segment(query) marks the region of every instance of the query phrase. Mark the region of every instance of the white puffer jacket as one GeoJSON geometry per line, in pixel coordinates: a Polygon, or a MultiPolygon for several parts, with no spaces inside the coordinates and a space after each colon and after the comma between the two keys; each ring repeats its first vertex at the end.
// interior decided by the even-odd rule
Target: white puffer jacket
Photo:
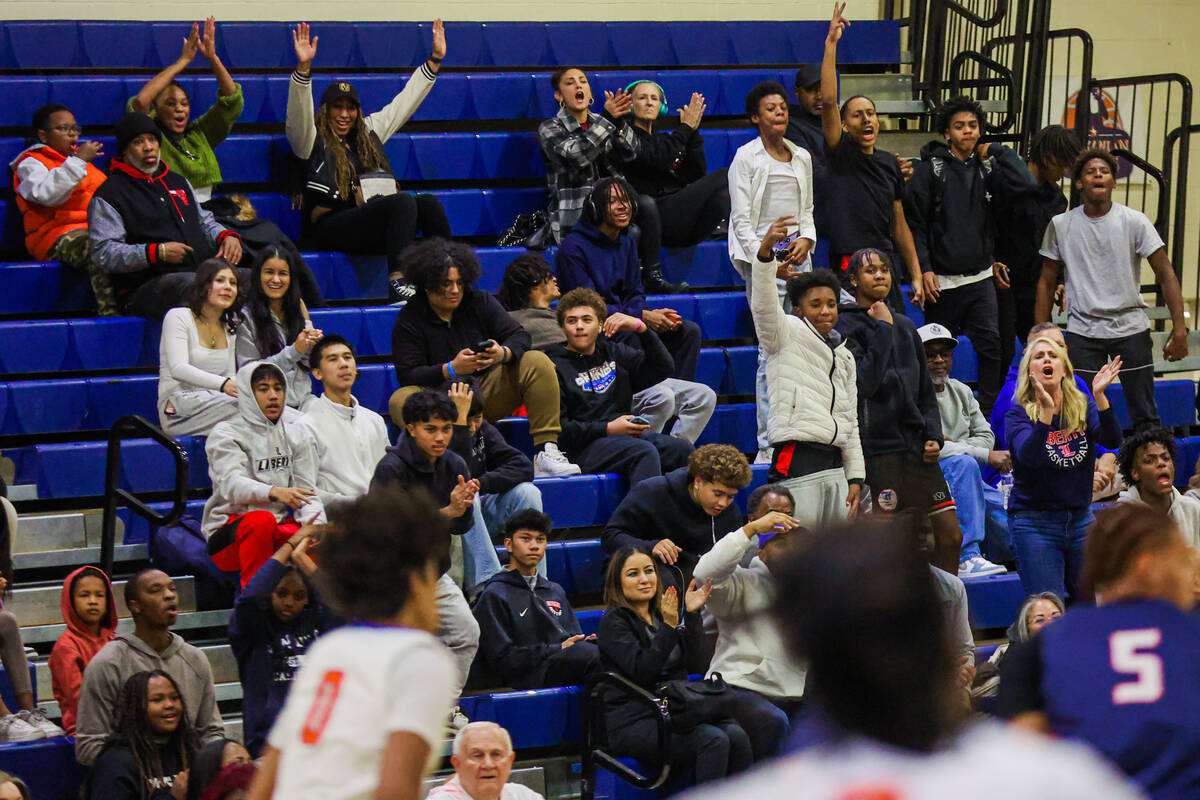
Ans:
{"type": "Polygon", "coordinates": [[[847,480],[865,480],[865,465],[859,436],[856,367],[854,357],[842,341],[832,348],[808,321],[799,316],[785,313],[778,300],[775,262],[764,263],[756,259],[752,264],[752,287],[750,305],[759,346],[765,354],[769,401],[768,436],[772,444],[790,441],[819,443],[840,448],[847,480]]]}

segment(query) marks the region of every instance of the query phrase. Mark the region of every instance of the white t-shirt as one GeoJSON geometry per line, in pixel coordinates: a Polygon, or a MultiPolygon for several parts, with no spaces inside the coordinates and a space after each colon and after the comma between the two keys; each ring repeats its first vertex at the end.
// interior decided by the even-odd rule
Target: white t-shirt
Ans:
{"type": "MultiPolygon", "coordinates": [[[[781,162],[773,158],[769,158],[769,168],[756,235],[761,239],[774,221],[779,217],[789,216],[799,220],[800,210],[799,185],[791,162],[781,162]]],[[[789,226],[789,233],[794,233],[797,226],[789,226]]]]}
{"type": "Polygon", "coordinates": [[[963,734],[953,748],[926,757],[860,739],[832,747],[819,747],[791,757],[785,757],[741,777],[686,794],[685,800],[884,800],[1012,800],[1128,800],[1145,797],[1141,790],[1081,744],[1044,737],[991,722],[977,724],[963,734]]]}
{"type": "Polygon", "coordinates": [[[426,632],[406,628],[349,626],[331,632],[317,640],[307,653],[305,663],[293,681],[287,701],[269,735],[268,743],[281,752],[273,797],[283,800],[306,797],[328,800],[370,800],[377,790],[383,753],[389,734],[402,731],[414,732],[428,743],[433,759],[439,757],[446,721],[457,690],[454,663],[442,643],[426,632]]]}
{"type": "Polygon", "coordinates": [[[1069,332],[1094,338],[1111,339],[1133,335],[1149,329],[1149,320],[1144,310],[1146,305],[1139,290],[1141,279],[1141,261],[1165,245],[1146,214],[1114,202],[1108,213],[1096,220],[1087,216],[1082,205],[1054,217],[1046,229],[1040,252],[1043,257],[1063,262],[1064,268],[1069,332]]]}

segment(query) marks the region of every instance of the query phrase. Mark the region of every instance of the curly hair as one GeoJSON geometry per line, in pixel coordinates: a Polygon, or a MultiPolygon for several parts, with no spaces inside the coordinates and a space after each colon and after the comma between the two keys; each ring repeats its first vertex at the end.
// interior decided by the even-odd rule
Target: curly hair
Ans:
{"type": "MultiPolygon", "coordinates": [[[[295,258],[288,250],[272,245],[264,249],[256,257],[250,282],[244,293],[245,299],[243,308],[254,328],[254,342],[260,358],[267,358],[280,352],[290,343],[295,341],[305,325],[298,280],[299,267],[296,263],[295,258]],[[282,333],[276,324],[271,312],[270,301],[262,287],[262,271],[267,262],[273,260],[283,260],[289,269],[289,283],[282,300],[283,312],[282,333]]],[[[308,359],[302,359],[298,367],[307,373],[308,359]]]]}
{"type": "Polygon", "coordinates": [[[313,577],[321,596],[347,621],[375,621],[391,619],[404,609],[410,598],[409,575],[424,573],[432,565],[439,575],[448,568],[450,537],[448,524],[432,497],[423,488],[375,487],[367,494],[349,502],[331,504],[328,510],[329,521],[321,541],[321,568],[313,577]]]}
{"type": "Polygon", "coordinates": [[[822,268],[792,277],[787,281],[787,294],[792,306],[798,308],[802,299],[806,293],[815,288],[820,287],[828,288],[833,292],[835,300],[839,300],[842,286],[838,278],[831,270],[822,268]]]}
{"type": "Polygon", "coordinates": [[[774,95],[779,95],[786,103],[788,96],[786,89],[777,81],[764,81],[754,86],[748,93],[745,99],[745,111],[748,119],[760,113],[759,107],[762,99],[774,95]]]}
{"type": "Polygon", "coordinates": [[[607,317],[607,307],[603,299],[595,290],[585,287],[578,287],[569,291],[559,299],[556,311],[556,317],[560,327],[564,324],[565,316],[568,310],[580,307],[589,307],[595,311],[598,321],[602,323],[607,317]]]}
{"type": "Polygon", "coordinates": [[[214,280],[221,271],[227,269],[232,271],[238,292],[233,304],[221,314],[220,320],[225,326],[228,333],[234,333],[241,319],[240,310],[245,296],[241,286],[237,268],[222,258],[216,257],[205,260],[197,268],[192,281],[185,291],[182,304],[190,309],[195,316],[199,317],[206,302],[214,280]]]}
{"type": "Polygon", "coordinates": [[[107,743],[127,745],[138,768],[141,796],[145,798],[147,783],[150,779],[172,777],[165,775],[159,748],[169,749],[177,754],[182,769],[188,768],[199,746],[199,739],[191,723],[183,694],[174,678],[165,671],[157,670],[137,672],[128,678],[122,688],[114,717],[116,726],[107,743]],[[166,679],[180,696],[180,722],[165,743],[161,744],[161,734],[151,727],[147,713],[150,681],[156,677],[166,679]]]}
{"type": "Polygon", "coordinates": [[[689,480],[696,478],[709,482],[717,482],[734,489],[740,489],[749,485],[751,478],[750,466],[745,456],[735,447],[725,444],[707,444],[695,450],[689,457],[687,463],[689,480]]]}
{"type": "Polygon", "coordinates": [[[343,199],[352,201],[354,197],[353,186],[356,175],[354,166],[347,152],[347,146],[355,152],[364,172],[392,172],[390,162],[382,147],[377,144],[377,139],[365,125],[361,107],[353,125],[343,141],[334,131],[327,106],[323,103],[315,115],[315,126],[327,152],[334,154],[335,180],[339,194],[343,199]]]}
{"type": "Polygon", "coordinates": [[[984,112],[981,105],[970,96],[960,95],[948,99],[939,110],[937,120],[937,130],[941,131],[943,134],[949,130],[953,119],[956,114],[969,111],[975,117],[981,131],[984,124],[984,112]]]}
{"type": "Polygon", "coordinates": [[[468,245],[440,238],[435,237],[422,240],[405,248],[400,257],[406,277],[416,288],[419,293],[426,294],[439,292],[446,280],[450,268],[457,268],[461,279],[464,283],[464,295],[474,286],[481,276],[481,266],[473,248],[468,245]]]}
{"type": "Polygon", "coordinates": [[[1117,176],[1118,168],[1118,163],[1116,158],[1109,150],[1098,147],[1090,147],[1079,152],[1071,167],[1071,173],[1072,181],[1080,180],[1087,163],[1095,159],[1100,159],[1108,165],[1113,176],[1117,176]]]}
{"type": "Polygon", "coordinates": [[[534,253],[527,253],[517,257],[507,265],[499,288],[496,294],[497,299],[507,311],[517,311],[527,307],[532,289],[555,276],[552,266],[541,255],[534,253]]]}
{"type": "Polygon", "coordinates": [[[1049,125],[1034,134],[1029,144],[1029,160],[1040,167],[1048,167],[1051,161],[1066,168],[1073,164],[1082,149],[1079,140],[1074,132],[1060,125],[1049,125]]]}
{"type": "Polygon", "coordinates": [[[1136,482],[1132,475],[1140,449],[1150,444],[1159,444],[1163,446],[1173,462],[1177,457],[1177,448],[1171,431],[1164,427],[1149,427],[1137,431],[1124,440],[1117,454],[1117,463],[1119,472],[1128,486],[1133,486],[1136,482]]]}

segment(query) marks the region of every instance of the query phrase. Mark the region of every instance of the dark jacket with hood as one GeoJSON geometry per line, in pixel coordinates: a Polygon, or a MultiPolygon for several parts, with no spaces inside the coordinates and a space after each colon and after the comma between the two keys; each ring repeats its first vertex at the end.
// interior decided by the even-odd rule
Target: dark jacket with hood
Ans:
{"type": "Polygon", "coordinates": [[[115,636],[118,616],[110,579],[101,569],[91,566],[83,566],[71,572],[63,582],[60,606],[66,629],[56,640],[49,659],[53,693],[62,714],[62,726],[68,735],[74,734],[79,695],[84,669],[94,656],[115,636]],[[107,592],[107,611],[100,621],[98,634],[94,636],[76,612],[73,601],[73,592],[76,581],[85,576],[97,577],[103,581],[107,592]]]}
{"type": "Polygon", "coordinates": [[[88,776],[86,797],[90,800],[172,800],[171,788],[175,777],[188,766],[180,762],[179,754],[172,746],[164,745],[159,747],[163,776],[159,777],[142,775],[127,739],[121,736],[114,736],[99,756],[88,776]]]}
{"type": "Polygon", "coordinates": [[[921,159],[905,189],[904,209],[923,272],[932,272],[943,275],[970,275],[991,267],[996,258],[995,208],[1011,186],[1032,185],[1032,180],[1023,162],[1012,149],[995,143],[989,145],[988,159],[981,161],[976,151],[965,161],[958,160],[944,141],[931,141],[921,149],[921,159]]]}
{"type": "Polygon", "coordinates": [[[484,583],[473,609],[480,628],[480,651],[487,665],[509,685],[519,689],[541,687],[547,660],[562,649],[560,644],[569,637],[581,634],[581,629],[565,592],[560,585],[539,575],[532,591],[525,577],[514,570],[502,570],[484,583]]]}
{"type": "Polygon", "coordinates": [[[532,462],[520,451],[509,444],[495,426],[484,420],[478,432],[472,436],[467,425],[455,425],[453,436],[449,447],[465,461],[470,471],[470,477],[480,480],[480,494],[499,494],[509,491],[519,484],[532,481],[534,477],[532,462]]]}
{"type": "Polygon", "coordinates": [[[602,549],[610,555],[627,546],[637,547],[649,552],[661,539],[669,539],[684,551],[678,562],[682,571],[689,577],[701,555],[709,551],[718,540],[742,526],[742,515],[736,504],[732,504],[716,517],[711,516],[691,498],[689,491],[691,481],[687,467],[681,467],[662,476],[647,480],[631,488],[611,516],[601,535],[602,549]]]}
{"type": "Polygon", "coordinates": [[[614,241],[585,219],[581,219],[561,243],[555,259],[555,266],[560,287],[564,294],[572,289],[580,287],[593,289],[604,298],[609,315],[619,311],[639,319],[646,305],[636,238],[626,228],[614,241]]]}
{"type": "Polygon", "coordinates": [[[295,618],[284,623],[272,610],[271,595],[290,567],[271,557],[249,581],[236,601],[229,625],[229,636],[243,689],[244,742],[252,757],[258,756],[269,731],[284,703],[293,678],[302,665],[305,652],[318,636],[337,623],[309,586],[309,602],[295,618]]]}
{"type": "Polygon", "coordinates": [[[630,124],[640,144],[636,157],[621,168],[625,176],[638,193],[656,197],[671,195],[707,174],[707,164],[702,135],[697,129],[681,123],[678,128],[649,133],[633,124],[631,119],[630,124]]]}
{"type": "Polygon", "coordinates": [[[892,324],[871,319],[866,308],[855,305],[842,305],[835,329],[845,337],[857,365],[860,437],[864,454],[869,456],[900,452],[922,453],[925,441],[944,441],[935,391],[929,376],[924,348],[914,325],[907,317],[896,314],[892,324]]]}
{"type": "Polygon", "coordinates": [[[491,339],[512,351],[511,363],[517,363],[530,347],[530,336],[520,324],[510,316],[492,295],[471,286],[448,322],[442,320],[431,307],[424,293],[419,291],[396,316],[392,334],[392,348],[393,360],[400,386],[439,387],[447,380],[441,368],[461,351],[484,340],[491,339]]]}
{"type": "Polygon", "coordinates": [[[599,336],[592,355],[584,355],[570,350],[564,345],[555,345],[545,351],[555,366],[560,388],[560,411],[562,430],[559,441],[561,447],[569,453],[577,453],[594,441],[607,435],[607,423],[618,417],[631,413],[633,393],[667,379],[674,368],[673,359],[657,336],[647,328],[637,335],[641,348],[630,346],[599,336]]]}
{"type": "MultiPolygon", "coordinates": [[[[407,488],[420,487],[426,489],[439,507],[447,505],[452,491],[457,485],[460,474],[465,479],[471,479],[471,472],[465,461],[450,449],[431,463],[407,432],[402,432],[398,438],[395,446],[388,448],[386,454],[377,466],[370,485],[370,491],[379,486],[396,485],[407,488]]],[[[454,535],[463,535],[473,524],[473,512],[469,509],[460,516],[449,520],[450,532],[454,535]]]]}
{"type": "Polygon", "coordinates": [[[996,258],[1009,267],[1011,280],[1014,286],[1034,287],[1040,278],[1042,259],[1040,248],[1047,227],[1053,217],[1068,210],[1067,198],[1058,184],[1044,183],[1035,185],[1031,183],[1025,186],[1011,188],[1008,196],[997,210],[996,258]]]}

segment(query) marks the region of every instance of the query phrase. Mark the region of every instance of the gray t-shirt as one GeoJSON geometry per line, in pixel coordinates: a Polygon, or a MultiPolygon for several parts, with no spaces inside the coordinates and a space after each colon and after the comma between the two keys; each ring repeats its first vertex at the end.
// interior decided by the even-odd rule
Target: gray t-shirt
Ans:
{"type": "Polygon", "coordinates": [[[1069,332],[1093,338],[1112,339],[1133,335],[1149,329],[1146,306],[1139,289],[1141,281],[1141,261],[1165,245],[1150,220],[1140,212],[1115,202],[1108,213],[1096,219],[1086,216],[1082,205],[1054,217],[1046,230],[1040,252],[1043,257],[1059,261],[1064,265],[1069,332]]]}

